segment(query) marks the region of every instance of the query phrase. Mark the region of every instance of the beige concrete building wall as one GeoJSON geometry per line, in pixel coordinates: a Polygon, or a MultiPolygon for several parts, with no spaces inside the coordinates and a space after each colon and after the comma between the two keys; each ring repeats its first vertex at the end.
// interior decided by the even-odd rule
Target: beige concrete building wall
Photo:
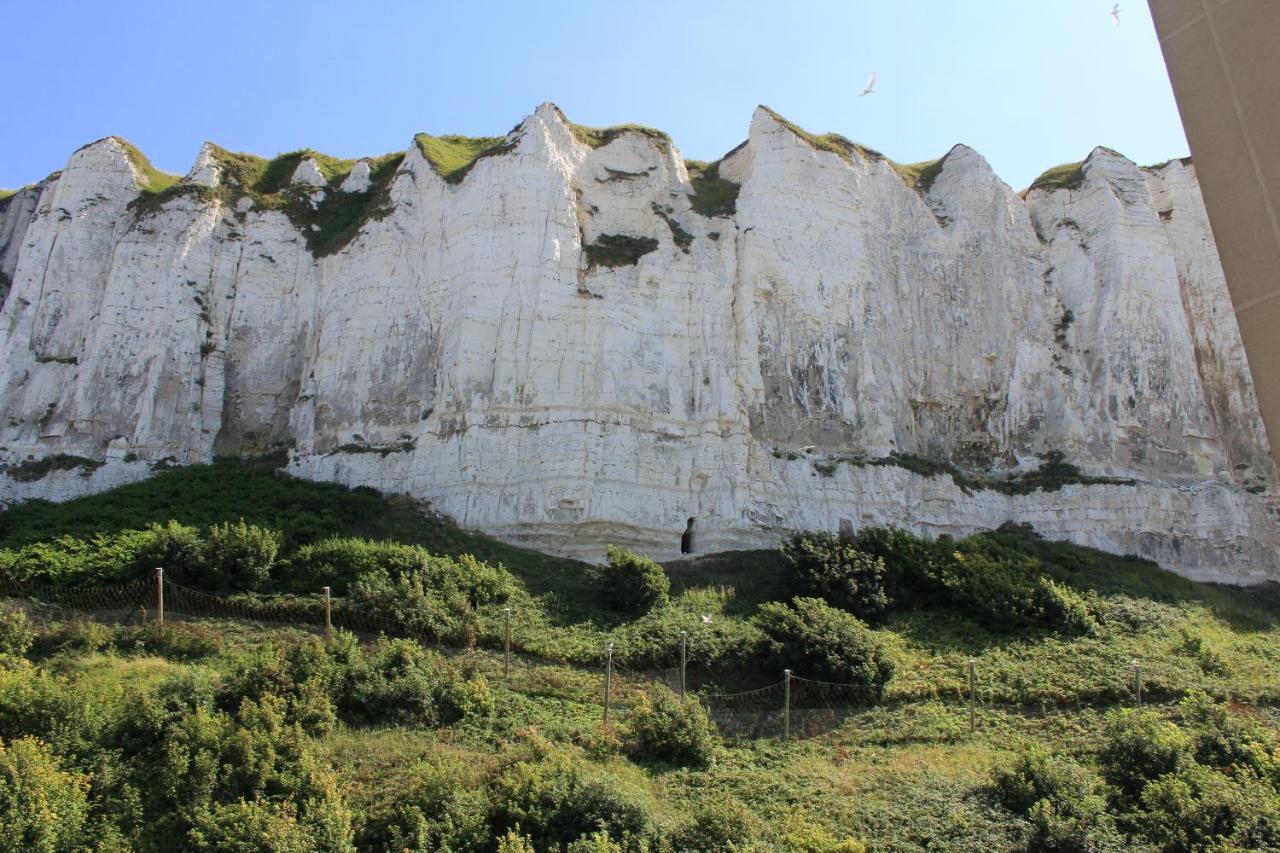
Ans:
{"type": "Polygon", "coordinates": [[[1280,0],[1148,0],[1210,218],[1267,429],[1273,458],[1280,462],[1280,0]]]}

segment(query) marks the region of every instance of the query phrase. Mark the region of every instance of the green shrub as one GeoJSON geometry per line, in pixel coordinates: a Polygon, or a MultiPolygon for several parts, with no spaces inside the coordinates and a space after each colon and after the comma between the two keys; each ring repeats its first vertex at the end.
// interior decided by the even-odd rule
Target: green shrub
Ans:
{"type": "Polygon", "coordinates": [[[479,675],[466,677],[437,653],[429,651],[412,641],[380,638],[366,665],[352,666],[338,687],[337,701],[344,718],[359,722],[395,722],[428,726],[449,725],[468,716],[487,716],[494,711],[494,699],[485,679],[479,675]]]}
{"type": "Polygon", "coordinates": [[[851,545],[857,550],[880,558],[885,564],[885,580],[887,592],[892,603],[917,607],[942,600],[942,568],[951,558],[949,548],[952,544],[948,538],[933,540],[891,527],[870,527],[860,529],[851,540],[851,545]]]}
{"type": "Polygon", "coordinates": [[[491,828],[497,837],[514,830],[526,836],[537,850],[557,849],[596,832],[604,832],[613,840],[646,835],[652,825],[646,799],[612,778],[598,776],[565,755],[555,753],[543,761],[515,763],[496,780],[493,790],[491,828]]]}
{"type": "Polygon", "coordinates": [[[56,584],[60,585],[112,583],[131,579],[139,575],[140,556],[152,542],[153,534],[146,530],[127,530],[111,534],[95,534],[83,539],[67,536],[26,545],[14,550],[0,551],[0,569],[4,574],[4,580],[24,584],[56,584]]]}
{"type": "Polygon", "coordinates": [[[351,582],[360,577],[381,570],[393,578],[415,572],[423,566],[430,555],[424,548],[387,541],[376,542],[358,538],[327,538],[316,543],[303,546],[288,561],[286,577],[293,589],[313,592],[323,586],[330,586],[336,596],[345,594],[351,582]]]}
{"type": "Polygon", "coordinates": [[[51,853],[86,849],[92,840],[82,834],[88,811],[89,777],[62,769],[47,745],[33,738],[25,737],[6,743],[0,739],[0,851],[51,853]]]}
{"type": "Polygon", "coordinates": [[[1194,763],[1164,775],[1148,784],[1142,792],[1137,822],[1147,839],[1165,851],[1232,850],[1280,850],[1280,798],[1275,789],[1250,774],[1231,777],[1194,763]]]}
{"type": "Polygon", "coordinates": [[[1195,760],[1203,764],[1232,772],[1247,769],[1264,778],[1272,778],[1280,782],[1280,744],[1274,734],[1258,725],[1231,712],[1225,704],[1217,702],[1206,694],[1196,691],[1187,696],[1178,706],[1178,721],[1193,739],[1195,760]]]}
{"type": "Polygon", "coordinates": [[[700,768],[709,767],[718,744],[718,734],[705,709],[694,696],[682,700],[666,687],[655,686],[637,699],[629,719],[630,750],[634,755],[658,759],[676,764],[700,768]]]}
{"type": "Polygon", "coordinates": [[[1036,601],[1041,625],[1069,634],[1081,635],[1093,632],[1097,627],[1097,623],[1085,599],[1078,593],[1067,586],[1056,583],[1048,577],[1040,577],[1037,581],[1037,592],[1036,601]]]}
{"type": "Polygon", "coordinates": [[[1084,853],[1105,847],[1100,841],[1115,838],[1115,831],[1106,813],[1106,800],[1100,793],[1101,781],[1096,774],[1066,757],[1053,755],[1043,748],[1032,747],[1023,751],[1010,766],[995,770],[993,781],[997,795],[1005,807],[1026,817],[1032,826],[1031,850],[1084,853]]]}
{"type": "Polygon", "coordinates": [[[139,551],[135,560],[136,574],[147,578],[156,567],[163,568],[168,578],[180,583],[197,585],[205,583],[207,568],[205,556],[205,543],[195,528],[171,520],[163,524],[152,524],[146,530],[149,538],[139,551]]]}
{"type": "Polygon", "coordinates": [[[866,847],[861,841],[849,836],[839,837],[818,824],[811,821],[801,812],[796,812],[788,816],[784,838],[785,848],[790,853],[866,853],[866,847]]]}
{"type": "Polygon", "coordinates": [[[834,606],[849,611],[863,619],[872,618],[882,613],[889,604],[885,586],[885,563],[881,557],[859,551],[847,541],[830,533],[793,533],[784,540],[781,547],[784,560],[791,573],[792,586],[796,594],[819,596],[834,606]]]}
{"type": "Polygon", "coordinates": [[[788,604],[773,602],[761,606],[757,620],[767,639],[767,646],[776,669],[790,669],[803,676],[853,684],[870,685],[877,697],[894,671],[882,644],[871,630],[853,615],[830,606],[818,598],[795,598],[788,604]]]}
{"type": "Polygon", "coordinates": [[[348,840],[340,839],[339,844],[331,846],[325,842],[330,840],[317,835],[314,827],[299,821],[296,807],[290,802],[273,802],[260,800],[240,801],[233,803],[208,805],[196,810],[187,838],[193,849],[205,851],[271,851],[275,853],[310,853],[317,850],[355,850],[348,840]]]}
{"type": "Polygon", "coordinates": [[[395,802],[387,816],[373,815],[361,829],[357,842],[362,850],[482,850],[491,837],[488,827],[488,799],[484,791],[474,788],[468,772],[461,762],[433,754],[431,762],[415,766],[408,788],[395,792],[395,802]]]}
{"type": "Polygon", "coordinates": [[[606,605],[615,611],[629,613],[644,613],[666,605],[669,601],[670,583],[663,568],[653,560],[614,546],[609,546],[606,551],[607,563],[598,570],[597,581],[606,605]]]}
{"type": "Polygon", "coordinates": [[[206,560],[211,581],[220,588],[234,590],[255,590],[266,586],[280,546],[280,535],[274,531],[248,524],[242,519],[235,524],[225,523],[210,526],[206,547],[206,560]]]}
{"type": "Polygon", "coordinates": [[[695,850],[701,853],[733,853],[750,849],[753,841],[761,835],[762,827],[758,818],[738,800],[730,796],[700,803],[690,822],[676,832],[674,841],[677,850],[695,850]]]}
{"type": "Polygon", "coordinates": [[[170,833],[190,828],[224,832],[270,831],[276,826],[270,814],[224,811],[218,807],[251,801],[288,805],[271,807],[277,815],[296,814],[297,823],[315,843],[312,849],[348,850],[351,846],[351,815],[338,790],[335,775],[315,757],[301,728],[286,721],[284,699],[270,695],[257,702],[245,698],[234,717],[198,707],[168,725],[157,758],[155,785],[159,799],[150,805],[170,833]]]}
{"type": "Polygon", "coordinates": [[[1103,776],[1115,788],[1122,801],[1136,801],[1147,783],[1162,776],[1185,768],[1192,760],[1190,739],[1178,726],[1163,719],[1153,712],[1132,709],[1109,712],[1106,720],[1104,745],[1098,757],[1103,776]]]}
{"type": "Polygon", "coordinates": [[[434,555],[425,548],[388,541],[374,541],[357,538],[330,538],[298,549],[283,570],[291,589],[314,592],[323,586],[330,586],[336,596],[344,594],[355,580],[367,575],[381,573],[392,579],[408,576],[421,576],[424,585],[445,595],[459,593],[475,606],[504,602],[515,588],[514,578],[500,566],[492,566],[469,555],[462,555],[456,558],[434,555]]]}
{"type": "Polygon", "coordinates": [[[380,569],[362,576],[352,584],[346,606],[357,614],[372,614],[395,620],[406,626],[424,641],[463,646],[473,645],[479,634],[478,617],[464,591],[454,586],[441,587],[434,584],[434,578],[422,571],[411,571],[395,577],[380,569]]]}
{"type": "Polygon", "coordinates": [[[0,606],[0,657],[7,655],[22,657],[31,647],[35,639],[35,632],[31,627],[26,613],[23,609],[13,606],[0,606]]]}

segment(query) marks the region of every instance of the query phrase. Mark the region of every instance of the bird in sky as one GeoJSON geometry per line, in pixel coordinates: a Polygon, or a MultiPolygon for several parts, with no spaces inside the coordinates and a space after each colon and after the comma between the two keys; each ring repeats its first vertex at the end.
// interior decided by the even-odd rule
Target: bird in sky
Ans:
{"type": "Polygon", "coordinates": [[[875,93],[875,86],[877,77],[876,72],[872,71],[865,87],[858,97],[860,97],[875,93]]]}
{"type": "Polygon", "coordinates": [[[1117,2],[1113,7],[1109,14],[1113,21],[1113,25],[1117,27],[1120,25],[1120,8],[1117,2]]]}

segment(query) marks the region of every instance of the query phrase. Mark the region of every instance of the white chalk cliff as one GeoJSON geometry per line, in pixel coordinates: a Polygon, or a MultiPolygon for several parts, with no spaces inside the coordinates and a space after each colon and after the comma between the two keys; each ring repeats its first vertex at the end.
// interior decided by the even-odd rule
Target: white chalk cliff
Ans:
{"type": "Polygon", "coordinates": [[[1192,577],[1242,582],[1280,577],[1280,501],[1254,391],[1192,166],[1179,160],[1148,170],[1098,148],[1074,175],[1019,196],[972,150],[959,145],[920,176],[842,140],[807,138],[764,107],[754,114],[748,140],[709,172],[693,173],[668,138],[639,128],[588,134],[546,104],[462,172],[443,175],[416,143],[402,156],[331,168],[323,158],[295,157],[270,205],[238,183],[236,158],[207,145],[186,180],[154,192],[132,148],[111,137],[77,151],[62,172],[0,204],[0,501],[67,498],[146,477],[155,467],[287,449],[289,473],[421,496],[462,524],[541,549],[596,559],[610,541],[673,557],[690,518],[698,553],[771,544],[786,529],[892,524],[937,535],[1028,522],[1046,536],[1149,557],[1192,577]]]}

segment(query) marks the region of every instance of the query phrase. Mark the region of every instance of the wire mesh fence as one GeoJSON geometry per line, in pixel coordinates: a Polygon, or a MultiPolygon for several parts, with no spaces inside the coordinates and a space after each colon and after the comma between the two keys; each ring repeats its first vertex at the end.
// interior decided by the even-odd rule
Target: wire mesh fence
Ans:
{"type": "MultiPolygon", "coordinates": [[[[0,583],[0,598],[16,598],[54,618],[60,614],[131,623],[163,622],[165,617],[204,618],[307,627],[316,630],[341,629],[368,637],[406,638],[449,654],[469,654],[467,665],[530,697],[544,696],[598,706],[604,724],[623,722],[642,694],[659,684],[682,696],[697,697],[724,738],[809,738],[836,730],[867,709],[884,702],[883,686],[825,681],[786,670],[780,681],[731,691],[689,646],[684,632],[674,640],[676,666],[646,668],[623,666],[609,645],[592,661],[545,658],[523,652],[518,638],[521,620],[503,605],[475,609],[467,632],[442,634],[427,621],[420,623],[364,610],[325,591],[313,596],[220,595],[175,584],[158,572],[156,577],[111,585],[76,586],[0,583]]],[[[1196,680],[1185,662],[1165,660],[1148,662],[1110,659],[1087,661],[1063,688],[1063,696],[1098,707],[1136,706],[1180,698],[1196,680]]],[[[987,673],[972,660],[964,673],[949,673],[935,684],[912,685],[912,697],[939,700],[967,716],[969,731],[975,731],[983,714],[1024,706],[1018,699],[1025,685],[987,673]]],[[[1280,691],[1274,683],[1222,679],[1202,681],[1204,691],[1216,699],[1253,704],[1280,704],[1280,691]]]]}

